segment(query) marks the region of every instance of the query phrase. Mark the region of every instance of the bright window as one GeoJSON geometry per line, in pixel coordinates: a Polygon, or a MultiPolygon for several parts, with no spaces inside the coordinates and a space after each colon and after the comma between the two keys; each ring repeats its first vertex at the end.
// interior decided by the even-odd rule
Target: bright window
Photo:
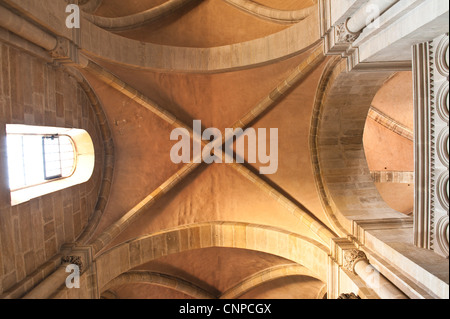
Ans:
{"type": "Polygon", "coordinates": [[[9,181],[12,205],[16,205],[27,201],[32,198],[40,196],[87,181],[92,174],[94,166],[94,148],[89,134],[85,130],[37,126],[15,125],[6,125],[9,181]]]}
{"type": "Polygon", "coordinates": [[[76,160],[75,155],[74,144],[71,138],[66,135],[42,135],[20,134],[7,134],[8,159],[10,188],[14,190],[39,184],[59,178],[68,177],[74,172],[76,160]]]}

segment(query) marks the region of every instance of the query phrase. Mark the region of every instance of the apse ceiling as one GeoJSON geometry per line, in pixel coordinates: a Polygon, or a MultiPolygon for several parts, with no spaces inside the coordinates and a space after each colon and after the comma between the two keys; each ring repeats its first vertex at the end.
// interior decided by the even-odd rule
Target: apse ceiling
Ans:
{"type": "MultiPolygon", "coordinates": [[[[192,127],[193,120],[201,120],[203,129],[213,127],[221,131],[234,125],[250,113],[299,67],[307,61],[312,67],[283,97],[252,120],[247,127],[255,128],[278,128],[278,170],[274,175],[257,175],[261,163],[244,164],[247,175],[227,164],[201,164],[188,174],[182,177],[170,191],[161,196],[107,246],[106,250],[138,237],[185,225],[217,221],[244,223],[273,227],[304,236],[320,243],[322,239],[292,213],[292,206],[311,216],[326,227],[332,229],[317,191],[309,144],[312,115],[317,91],[322,74],[331,56],[318,61],[312,58],[321,47],[318,43],[294,55],[264,63],[221,72],[180,72],[131,67],[98,57],[92,58],[99,66],[144,95],[156,105],[173,115],[187,127],[192,127]]],[[[235,298],[323,298],[324,284],[299,265],[280,257],[252,250],[225,248],[205,248],[167,256],[136,267],[123,280],[103,291],[105,298],[193,298],[190,294],[161,283],[176,279],[185,283],[199,293],[216,298],[233,293],[233,287],[255,278],[262,278],[264,271],[290,269],[293,275],[276,277],[263,282],[235,298]]],[[[187,164],[173,164],[169,154],[175,142],[169,139],[174,127],[150,110],[110,86],[88,71],[82,71],[101,102],[113,136],[115,151],[115,168],[108,203],[93,238],[97,237],[180,171],[187,164]]],[[[210,48],[242,43],[276,34],[291,27],[318,9],[315,0],[211,0],[199,1],[181,1],[161,17],[120,30],[110,30],[117,35],[138,41],[177,47],[210,48]]],[[[393,132],[378,134],[379,127],[368,121],[365,142],[370,169],[382,170],[386,167],[403,171],[410,170],[412,161],[391,152],[395,146],[410,153],[410,142],[388,136],[393,132]],[[384,140],[394,144],[383,146],[384,140]]],[[[107,18],[110,24],[122,23],[118,19],[133,15],[139,16],[170,4],[175,0],[103,0],[90,14],[94,17],[107,18]]],[[[385,100],[392,100],[388,89],[374,100],[374,106],[407,126],[411,125],[409,105],[398,97],[399,112],[393,110],[385,100]]],[[[397,185],[379,186],[380,194],[389,194],[395,187],[408,196],[409,190],[397,185]]],[[[409,210],[408,205],[397,200],[393,205],[403,212],[409,210]]],[[[249,154],[240,154],[247,160],[249,154]]]]}

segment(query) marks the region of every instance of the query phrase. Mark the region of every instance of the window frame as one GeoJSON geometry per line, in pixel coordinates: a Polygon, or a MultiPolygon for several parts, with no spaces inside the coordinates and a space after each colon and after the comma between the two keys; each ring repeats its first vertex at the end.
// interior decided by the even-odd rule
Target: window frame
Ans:
{"type": "MultiPolygon", "coordinates": [[[[92,140],[88,132],[81,129],[76,129],[56,127],[36,126],[12,124],[6,124],[6,134],[29,135],[49,136],[54,135],[69,137],[73,148],[74,162],[71,174],[68,176],[63,176],[50,179],[34,185],[26,185],[25,187],[14,189],[10,189],[11,195],[11,205],[14,206],[28,201],[32,199],[86,182],[90,179],[93,173],[95,164],[95,152],[92,140]]],[[[8,164],[8,175],[10,173],[8,164]]],[[[44,152],[44,148],[41,150],[44,152]]]]}
{"type": "Polygon", "coordinates": [[[69,135],[63,134],[47,134],[42,136],[42,145],[43,155],[44,179],[47,181],[51,181],[62,178],[68,178],[73,174],[76,169],[77,162],[76,160],[77,156],[76,152],[75,143],[69,135]],[[45,140],[48,139],[52,139],[58,138],[59,153],[58,151],[59,156],[60,168],[60,174],[52,176],[47,176],[47,166],[48,164],[46,159],[45,140]],[[61,157],[61,137],[67,137],[71,144],[73,152],[73,163],[70,174],[67,175],[63,174],[63,167],[61,157]]]}

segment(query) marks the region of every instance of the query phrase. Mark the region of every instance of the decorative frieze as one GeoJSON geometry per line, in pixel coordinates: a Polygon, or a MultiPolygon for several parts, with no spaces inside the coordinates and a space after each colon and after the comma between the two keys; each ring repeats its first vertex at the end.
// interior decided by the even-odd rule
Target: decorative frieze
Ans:
{"type": "Polygon", "coordinates": [[[448,142],[449,138],[448,121],[449,117],[448,104],[449,88],[448,33],[428,42],[413,45],[415,128],[415,154],[416,188],[414,219],[414,227],[415,243],[418,247],[430,249],[446,257],[449,255],[448,219],[449,199],[448,191],[449,175],[448,171],[449,163],[449,157],[448,142]]]}

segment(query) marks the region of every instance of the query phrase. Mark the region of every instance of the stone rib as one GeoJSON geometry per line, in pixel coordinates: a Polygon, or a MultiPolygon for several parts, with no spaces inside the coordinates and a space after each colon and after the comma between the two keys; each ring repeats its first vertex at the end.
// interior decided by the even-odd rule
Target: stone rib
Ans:
{"type": "Polygon", "coordinates": [[[113,18],[97,16],[86,13],[83,16],[89,21],[97,26],[109,31],[122,31],[137,28],[143,25],[167,16],[182,8],[195,0],[170,0],[162,4],[142,12],[127,16],[113,18]]]}
{"type": "Polygon", "coordinates": [[[299,10],[292,11],[282,10],[271,8],[257,3],[252,1],[246,0],[223,0],[226,2],[242,11],[250,14],[262,19],[268,20],[275,23],[284,24],[291,24],[296,23],[306,18],[317,10],[315,6],[309,7],[299,10]]]}

